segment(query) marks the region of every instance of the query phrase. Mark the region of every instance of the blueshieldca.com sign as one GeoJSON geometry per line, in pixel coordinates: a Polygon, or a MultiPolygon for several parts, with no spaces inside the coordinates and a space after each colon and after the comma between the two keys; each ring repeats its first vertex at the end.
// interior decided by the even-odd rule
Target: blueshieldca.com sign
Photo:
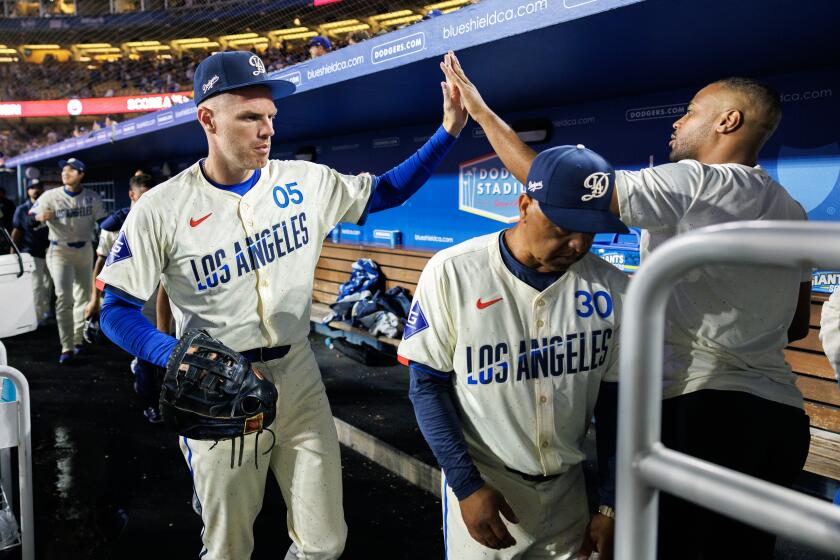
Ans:
{"type": "Polygon", "coordinates": [[[520,194],[525,192],[524,186],[502,164],[499,158],[495,153],[459,164],[459,209],[491,219],[505,223],[513,223],[518,221],[519,214],[517,202],[520,194]]]}

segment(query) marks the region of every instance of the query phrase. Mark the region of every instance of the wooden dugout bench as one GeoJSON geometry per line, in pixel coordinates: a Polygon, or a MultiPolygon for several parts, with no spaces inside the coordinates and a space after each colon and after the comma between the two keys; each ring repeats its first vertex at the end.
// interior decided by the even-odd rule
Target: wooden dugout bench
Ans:
{"type": "MultiPolygon", "coordinates": [[[[827,296],[814,294],[811,305],[810,330],[807,337],[790,345],[785,351],[786,358],[797,376],[797,384],[805,399],[805,407],[811,421],[812,438],[810,453],[804,470],[840,481],[840,392],[831,367],[823,351],[819,338],[819,330],[821,307],[827,296]]],[[[330,312],[328,304],[336,302],[339,286],[349,278],[352,264],[361,258],[369,258],[377,262],[386,280],[386,289],[398,286],[405,287],[413,296],[421,272],[434,252],[379,246],[348,245],[325,242],[315,273],[311,320],[318,325],[330,312]]],[[[335,320],[327,326],[334,331],[342,331],[352,343],[363,341],[373,346],[391,351],[398,346],[400,340],[384,337],[374,337],[367,332],[335,320]]]]}
{"type": "MultiPolygon", "coordinates": [[[[349,280],[352,265],[360,258],[369,258],[377,263],[385,279],[385,288],[390,289],[397,286],[405,287],[413,297],[421,272],[435,252],[378,246],[338,244],[327,241],[323,247],[315,272],[311,321],[319,324],[331,311],[328,305],[336,301],[340,284],[349,280]]],[[[330,329],[342,331],[351,342],[363,342],[380,349],[393,352],[399,344],[400,340],[381,336],[374,337],[365,330],[353,327],[340,321],[334,321],[328,324],[330,329]]]]}

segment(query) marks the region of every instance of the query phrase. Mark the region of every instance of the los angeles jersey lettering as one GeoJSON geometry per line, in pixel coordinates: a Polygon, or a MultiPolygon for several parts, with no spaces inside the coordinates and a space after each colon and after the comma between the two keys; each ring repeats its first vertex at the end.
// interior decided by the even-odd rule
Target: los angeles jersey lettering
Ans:
{"type": "Polygon", "coordinates": [[[324,166],[305,162],[272,160],[262,169],[259,181],[243,197],[208,184],[197,164],[145,194],[133,207],[122,230],[124,242],[117,245],[130,247],[131,257],[112,258],[98,279],[145,302],[151,295],[160,278],[179,313],[178,333],[188,328],[203,328],[236,350],[304,342],[309,330],[309,312],[315,267],[325,235],[340,221],[357,222],[363,213],[371,193],[372,176],[345,176],[324,166]]]}
{"type": "Polygon", "coordinates": [[[584,459],[579,449],[594,408],[600,382],[617,381],[619,321],[627,276],[589,253],[542,293],[515,277],[503,264],[497,233],[479,237],[435,254],[420,277],[412,307],[413,316],[422,317],[423,329],[407,327],[399,351],[400,357],[443,371],[454,371],[454,387],[465,436],[472,452],[496,458],[512,468],[527,473],[558,473],[584,459]]]}
{"type": "Polygon", "coordinates": [[[68,195],[63,186],[45,191],[29,212],[33,215],[47,211],[55,212],[55,218],[46,222],[49,229],[49,240],[66,243],[71,242],[90,241],[93,237],[96,221],[107,216],[100,195],[93,191],[86,189],[74,196],[68,195]]]}

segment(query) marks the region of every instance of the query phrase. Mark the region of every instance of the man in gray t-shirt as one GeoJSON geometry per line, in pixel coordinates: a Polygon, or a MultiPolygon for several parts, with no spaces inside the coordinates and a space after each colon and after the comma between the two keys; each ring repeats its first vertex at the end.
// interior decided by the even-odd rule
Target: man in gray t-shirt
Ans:
{"type": "MultiPolygon", "coordinates": [[[[784,346],[807,335],[810,309],[810,274],[794,267],[773,269],[745,266],[706,266],[690,272],[674,289],[666,314],[662,440],[667,447],[782,485],[791,486],[804,465],[810,442],[809,421],[793,374],[783,358],[784,346]]],[[[626,224],[646,229],[641,248],[642,260],[661,243],[682,233],[710,225],[745,220],[806,220],[804,209],[757,164],[759,152],[781,121],[779,94],[753,79],[731,78],[710,84],[695,95],[684,116],[672,124],[670,163],[637,172],[615,171],[611,210],[626,224]]],[[[741,558],[772,559],[776,537],[663,493],[660,500],[659,555],[661,559],[741,558]]],[[[524,183],[535,152],[520,140],[514,131],[487,107],[474,85],[469,81],[453,54],[441,68],[458,89],[471,116],[480,124],[498,155],[515,177],[524,183]]]]}

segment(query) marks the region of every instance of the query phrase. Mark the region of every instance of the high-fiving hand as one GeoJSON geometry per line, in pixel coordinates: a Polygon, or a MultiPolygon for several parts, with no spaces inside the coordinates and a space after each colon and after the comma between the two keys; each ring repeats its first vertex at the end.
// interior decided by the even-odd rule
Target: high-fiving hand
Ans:
{"type": "Polygon", "coordinates": [[[466,125],[469,115],[460,98],[460,94],[457,88],[452,85],[448,78],[446,82],[441,82],[441,86],[443,94],[443,113],[444,111],[443,124],[444,127],[450,135],[457,137],[466,125]]]}
{"type": "Polygon", "coordinates": [[[459,61],[452,50],[444,56],[444,61],[439,64],[446,77],[449,84],[455,89],[460,101],[469,113],[476,121],[480,123],[482,118],[489,110],[489,108],[482,98],[476,87],[467,77],[461,66],[459,61]]]}

